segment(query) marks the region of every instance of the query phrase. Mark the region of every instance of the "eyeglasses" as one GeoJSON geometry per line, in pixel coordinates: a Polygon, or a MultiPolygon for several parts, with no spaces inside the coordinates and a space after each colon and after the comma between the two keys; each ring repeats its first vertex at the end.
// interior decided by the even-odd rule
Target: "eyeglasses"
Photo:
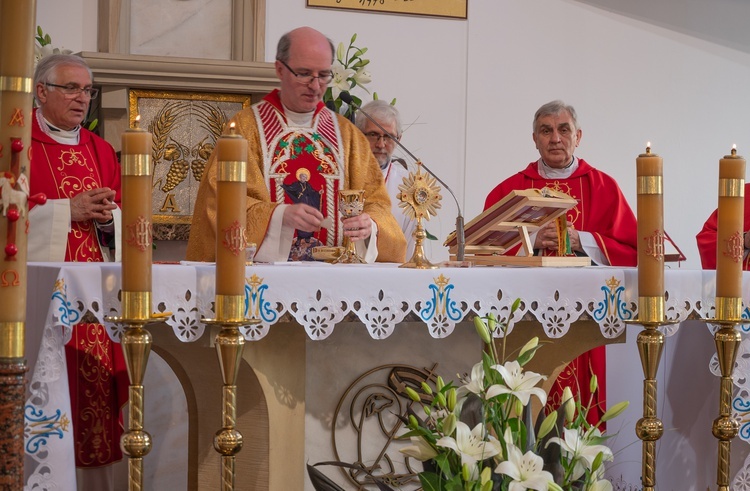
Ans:
{"type": "Polygon", "coordinates": [[[382,134],[375,132],[368,132],[364,134],[370,143],[378,143],[382,138],[383,144],[389,144],[394,142],[394,139],[389,135],[382,134]]]}
{"type": "Polygon", "coordinates": [[[99,88],[88,87],[84,87],[84,88],[72,85],[61,85],[49,83],[45,83],[44,85],[54,87],[60,89],[60,91],[67,99],[72,99],[76,97],[82,93],[87,96],[91,99],[96,98],[99,92],[99,88]]]}
{"type": "Polygon", "coordinates": [[[329,84],[333,78],[333,73],[329,72],[324,72],[316,76],[306,73],[296,73],[288,64],[281,60],[278,60],[289,70],[291,74],[295,76],[297,81],[302,84],[308,85],[312,83],[316,79],[319,81],[320,85],[325,86],[329,84]]]}

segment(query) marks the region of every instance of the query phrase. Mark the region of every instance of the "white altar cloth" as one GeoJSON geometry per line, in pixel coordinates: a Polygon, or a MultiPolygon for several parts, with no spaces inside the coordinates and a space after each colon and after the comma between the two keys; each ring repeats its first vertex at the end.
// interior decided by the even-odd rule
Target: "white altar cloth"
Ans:
{"type": "MultiPolygon", "coordinates": [[[[566,335],[573,323],[580,319],[596,320],[605,338],[614,338],[624,333],[626,322],[637,317],[637,271],[633,268],[511,268],[483,267],[428,270],[401,269],[393,265],[283,264],[267,265],[257,264],[246,268],[246,315],[259,319],[261,324],[242,329],[247,341],[261,340],[281,318],[292,319],[302,326],[311,340],[322,340],[331,335],[337,323],[345,319],[357,320],[373,339],[388,338],[403,320],[419,321],[433,338],[446,338],[464,318],[494,312],[500,320],[506,319],[515,298],[524,300],[511,322],[526,318],[539,321],[549,339],[566,335]]],[[[46,316],[41,323],[27,321],[27,330],[42,331],[39,355],[34,367],[26,409],[26,439],[28,490],[37,482],[60,481],[57,473],[71,470],[72,438],[64,419],[69,412],[63,344],[70,338],[71,327],[87,314],[107,326],[112,339],[119,340],[121,326],[106,323],[106,315],[120,316],[120,264],[108,263],[29,263],[29,306],[39,317],[46,308],[46,316]]],[[[166,322],[180,341],[192,342],[202,337],[206,328],[200,319],[216,317],[211,310],[214,297],[214,265],[205,263],[154,265],[152,301],[155,312],[172,312],[166,322]]],[[[676,321],[711,316],[714,302],[714,272],[669,270],[665,273],[668,318],[676,321]]],[[[742,384],[734,407],[750,407],[750,390],[742,384]]],[[[750,373],[749,364],[741,356],[737,373],[750,373]]],[[[740,438],[750,439],[750,421],[742,428],[740,438]]],[[[745,277],[745,297],[750,299],[750,276],[745,277]]],[[[668,327],[668,336],[677,331],[677,324],[668,327]]],[[[750,377],[742,376],[741,381],[747,383],[750,377]]],[[[741,355],[750,351],[743,346],[741,355]]]]}

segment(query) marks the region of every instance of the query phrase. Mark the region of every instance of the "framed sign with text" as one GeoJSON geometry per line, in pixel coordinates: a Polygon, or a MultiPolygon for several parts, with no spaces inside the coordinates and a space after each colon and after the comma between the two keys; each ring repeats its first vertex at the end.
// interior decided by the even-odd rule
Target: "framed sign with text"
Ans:
{"type": "Polygon", "coordinates": [[[467,19],[467,6],[468,0],[307,0],[307,7],[317,7],[364,11],[368,12],[389,13],[434,16],[467,19]]]}

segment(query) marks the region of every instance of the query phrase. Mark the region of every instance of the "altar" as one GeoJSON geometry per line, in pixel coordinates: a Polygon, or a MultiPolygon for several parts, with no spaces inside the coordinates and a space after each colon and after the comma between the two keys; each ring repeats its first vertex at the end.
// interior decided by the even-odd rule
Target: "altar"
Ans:
{"type": "MultiPolygon", "coordinates": [[[[397,477],[410,473],[395,461],[399,454],[395,416],[408,404],[389,381],[436,373],[451,381],[478,362],[481,343],[470,320],[491,313],[509,323],[508,343],[519,347],[533,334],[550,343],[537,354],[538,370],[545,372],[595,345],[624,342],[627,322],[637,317],[637,271],[633,268],[501,268],[487,267],[410,270],[388,265],[256,264],[246,268],[246,315],[260,322],[240,329],[247,340],[238,382],[237,426],[244,436],[244,448],[237,456],[237,490],[313,489],[305,476],[305,464],[330,460],[379,462],[397,477]],[[515,298],[523,299],[518,311],[509,314],[515,298]],[[367,439],[368,449],[357,444],[367,439]]],[[[220,473],[219,456],[213,449],[212,439],[221,422],[221,377],[212,343],[215,334],[200,320],[213,317],[214,265],[206,263],[156,264],[153,268],[153,310],[170,314],[164,323],[148,326],[155,340],[145,382],[145,428],[153,437],[153,450],[144,459],[145,489],[216,489],[220,473]]],[[[119,326],[106,323],[105,317],[120,315],[120,264],[30,263],[26,353],[34,373],[30,377],[28,406],[47,416],[65,415],[67,386],[62,346],[70,335],[71,326],[85,317],[105,324],[112,339],[119,339],[119,326]]],[[[712,315],[714,293],[713,272],[667,270],[667,317],[678,322],[712,315]]],[[[45,471],[47,481],[61,482],[68,468],[56,459],[72,445],[69,431],[57,423],[27,435],[27,474],[38,481],[45,471]]],[[[639,386],[643,379],[637,352],[631,345],[629,383],[639,386]]],[[[352,477],[330,467],[325,472],[346,489],[357,489],[352,477]]],[[[640,415],[640,397],[636,391],[627,413],[640,415]]],[[[619,402],[618,386],[610,384],[607,401],[619,402]]],[[[635,440],[632,428],[623,428],[623,442],[635,440]]],[[[748,446],[737,438],[732,449],[748,446]]],[[[711,398],[706,405],[713,408],[719,399],[711,398]]],[[[677,333],[677,323],[666,334],[677,333]]],[[[708,365],[695,368],[708,372],[708,365]]]]}

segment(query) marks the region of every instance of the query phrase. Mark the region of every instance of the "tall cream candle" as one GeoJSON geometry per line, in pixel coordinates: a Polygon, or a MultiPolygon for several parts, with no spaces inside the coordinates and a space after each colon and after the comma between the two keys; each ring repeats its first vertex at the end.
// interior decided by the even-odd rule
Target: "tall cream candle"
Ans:
{"type": "Polygon", "coordinates": [[[665,291],[664,284],[664,236],[663,213],[663,159],[655,154],[651,154],[650,142],[644,154],[640,154],[636,159],[637,175],[637,182],[638,278],[638,287],[639,297],[662,297],[665,291]]]}
{"type": "Polygon", "coordinates": [[[217,223],[216,278],[216,295],[235,296],[244,296],[246,208],[246,177],[248,154],[248,144],[245,138],[237,134],[233,122],[228,133],[221,136],[217,142],[217,223]]]}
{"type": "MultiPolygon", "coordinates": [[[[718,308],[724,299],[742,299],[742,261],[744,249],[743,231],[744,213],[744,185],[746,160],[738,155],[735,147],[730,154],[721,159],[719,163],[719,175],[717,245],[716,293],[717,301],[717,316],[719,315],[718,308]]],[[[741,308],[741,302],[737,302],[740,306],[732,308],[732,315],[738,315],[741,308]]]]}
{"type": "Polygon", "coordinates": [[[138,127],[138,119],[136,119],[134,127],[129,129],[122,134],[122,143],[121,164],[122,168],[121,199],[123,232],[122,237],[122,291],[127,292],[151,292],[152,284],[152,134],[138,127]]]}

